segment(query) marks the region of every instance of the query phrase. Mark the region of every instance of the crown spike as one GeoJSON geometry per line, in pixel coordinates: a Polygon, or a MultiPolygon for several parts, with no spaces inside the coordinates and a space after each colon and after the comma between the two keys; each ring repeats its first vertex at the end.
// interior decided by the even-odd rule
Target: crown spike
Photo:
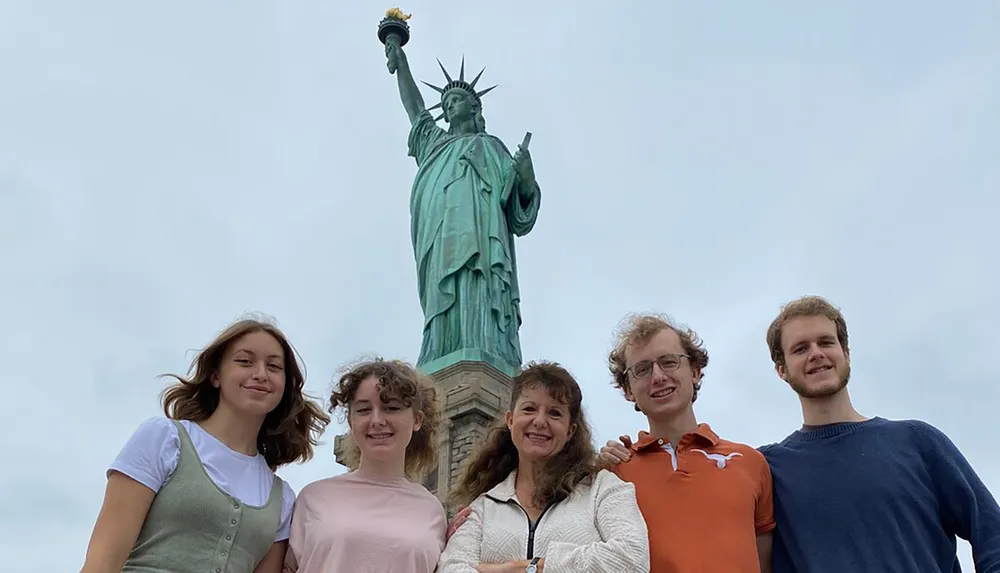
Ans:
{"type": "Polygon", "coordinates": [[[421,80],[421,82],[438,92],[438,93],[443,95],[444,93],[444,88],[438,87],[431,84],[425,81],[421,80]]]}
{"type": "Polygon", "coordinates": [[[439,59],[437,59],[439,66],[447,81],[447,83],[451,83],[453,81],[451,77],[439,59]]]}
{"type": "Polygon", "coordinates": [[[472,79],[471,83],[465,80],[465,59],[463,54],[458,79],[453,79],[439,59],[437,61],[447,82],[441,87],[436,86],[428,82],[421,80],[423,84],[438,92],[442,101],[426,109],[430,110],[441,109],[443,113],[436,119],[439,119],[444,116],[444,106],[445,96],[453,91],[460,91],[466,93],[481,104],[481,98],[499,86],[495,85],[480,91],[476,91],[476,86],[485,71],[485,67],[472,79]]]}
{"type": "Polygon", "coordinates": [[[433,121],[438,121],[442,119],[444,117],[444,113],[443,112],[433,119],[435,120],[433,121]]]}
{"type": "Polygon", "coordinates": [[[497,87],[499,85],[495,85],[491,87],[476,93],[476,97],[479,98],[485,95],[497,87]]]}
{"type": "Polygon", "coordinates": [[[470,87],[474,89],[477,83],[484,72],[485,70],[485,66],[475,77],[472,81],[470,85],[470,87]]]}

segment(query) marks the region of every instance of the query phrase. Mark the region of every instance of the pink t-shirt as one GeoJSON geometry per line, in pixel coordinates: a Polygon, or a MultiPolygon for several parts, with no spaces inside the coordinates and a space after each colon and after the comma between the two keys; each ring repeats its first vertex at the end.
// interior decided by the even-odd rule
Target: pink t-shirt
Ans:
{"type": "Polygon", "coordinates": [[[351,472],[311,483],[302,489],[295,504],[284,571],[288,573],[412,573],[432,573],[445,544],[446,518],[442,503],[423,486],[402,478],[386,481],[370,479],[351,472]]]}

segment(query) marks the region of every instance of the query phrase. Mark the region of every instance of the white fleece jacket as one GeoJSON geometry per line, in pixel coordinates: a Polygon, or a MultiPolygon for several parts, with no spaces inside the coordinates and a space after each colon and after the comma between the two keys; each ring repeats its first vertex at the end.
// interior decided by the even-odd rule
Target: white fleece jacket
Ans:
{"type": "Polygon", "coordinates": [[[437,573],[476,573],[476,565],[544,556],[544,573],[649,573],[648,531],[637,504],[633,485],[622,480],[610,472],[603,470],[597,474],[592,485],[579,485],[569,497],[547,509],[532,529],[528,516],[517,501],[514,484],[517,471],[511,473],[503,482],[479,497],[472,503],[469,517],[450,539],[439,560],[437,573]]]}

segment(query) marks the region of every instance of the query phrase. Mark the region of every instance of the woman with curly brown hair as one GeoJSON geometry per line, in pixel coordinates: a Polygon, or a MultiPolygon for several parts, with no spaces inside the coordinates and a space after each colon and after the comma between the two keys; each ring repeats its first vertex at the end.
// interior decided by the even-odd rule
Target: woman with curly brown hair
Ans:
{"type": "Polygon", "coordinates": [[[295,494],[273,471],[284,464],[308,460],[330,417],[303,395],[304,377],[291,344],[277,326],[249,318],[231,325],[195,357],[188,377],[172,375],[178,382],[164,392],[164,418],[154,418],[140,425],[108,470],[108,481],[104,502],[92,535],[82,573],[136,572],[151,573],[190,573],[206,571],[221,573],[279,573],[284,559],[295,494]]]}
{"type": "Polygon", "coordinates": [[[582,393],[574,377],[557,363],[531,363],[514,378],[510,409],[491,430],[486,442],[469,462],[453,496],[460,505],[471,503],[469,515],[449,540],[439,562],[439,573],[628,573],[649,571],[648,533],[636,501],[634,488],[606,470],[598,470],[590,429],[582,410],[582,393]]]}
{"type": "Polygon", "coordinates": [[[418,573],[432,573],[445,542],[445,514],[441,503],[418,481],[438,463],[437,450],[441,417],[435,387],[430,380],[402,361],[377,359],[359,364],[342,375],[330,397],[330,412],[339,409],[345,413],[350,432],[348,459],[352,471],[312,483],[303,488],[296,503],[285,566],[286,573],[311,573],[376,571],[418,573]]]}

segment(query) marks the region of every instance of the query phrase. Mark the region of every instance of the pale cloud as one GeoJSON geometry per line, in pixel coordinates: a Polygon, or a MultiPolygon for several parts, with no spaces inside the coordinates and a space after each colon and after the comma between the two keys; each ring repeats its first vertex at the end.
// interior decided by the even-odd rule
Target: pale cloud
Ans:
{"type": "MultiPolygon", "coordinates": [[[[487,125],[511,146],[532,130],[532,151],[543,192],[539,224],[518,245],[524,316],[524,357],[560,360],[580,378],[596,434],[601,441],[641,429],[643,421],[610,385],[605,365],[612,330],[622,315],[635,310],[665,311],[700,331],[712,356],[697,414],[727,437],[756,445],[780,439],[800,423],[797,400],[772,372],[763,332],[782,302],[805,293],[822,293],[843,307],[852,330],[854,400],[865,414],[924,419],[949,432],[994,492],[1000,491],[1000,472],[989,430],[999,398],[990,356],[1000,343],[997,263],[1000,124],[1000,44],[991,29],[1000,9],[987,2],[941,11],[932,4],[750,7],[634,1],[626,10],[615,4],[509,2],[494,8],[420,0],[401,7],[414,13],[409,54],[418,79],[439,80],[436,62],[486,69],[482,82],[501,86],[485,98],[487,125]]],[[[374,31],[383,8],[325,4],[223,4],[41,1],[0,3],[0,255],[5,277],[0,309],[7,335],[0,349],[12,394],[0,408],[9,426],[0,441],[10,460],[0,474],[0,569],[29,573],[67,571],[79,566],[102,498],[105,468],[141,420],[159,414],[160,373],[185,371],[193,351],[247,310],[273,314],[307,361],[310,393],[324,399],[338,366],[363,353],[415,359],[421,322],[409,241],[408,196],[415,165],[406,156],[406,120],[374,31]]],[[[297,488],[336,471],[331,440],[344,426],[335,422],[313,462],[280,471],[297,488]]]]}

